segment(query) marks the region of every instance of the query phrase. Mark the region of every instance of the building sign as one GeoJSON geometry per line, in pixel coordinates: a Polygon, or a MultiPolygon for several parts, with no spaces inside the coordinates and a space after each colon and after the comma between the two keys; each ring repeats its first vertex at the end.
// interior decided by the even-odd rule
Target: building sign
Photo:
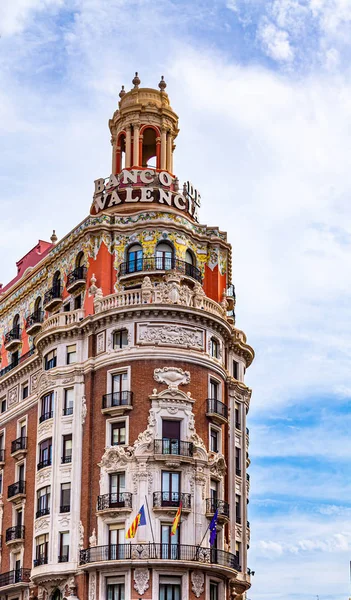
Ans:
{"type": "Polygon", "coordinates": [[[107,179],[102,178],[95,180],[95,190],[93,202],[93,207],[96,213],[123,204],[146,204],[151,202],[155,202],[161,205],[170,206],[187,213],[198,222],[198,213],[201,201],[200,195],[190,182],[184,183],[182,192],[180,192],[178,179],[173,177],[166,171],[157,172],[153,169],[137,170],[128,170],[124,169],[119,175],[112,175],[107,179]]]}

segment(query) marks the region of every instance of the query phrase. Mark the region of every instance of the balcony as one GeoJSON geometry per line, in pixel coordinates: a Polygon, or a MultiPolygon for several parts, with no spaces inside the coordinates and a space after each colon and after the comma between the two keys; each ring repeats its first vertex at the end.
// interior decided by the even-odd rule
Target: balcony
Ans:
{"type": "Polygon", "coordinates": [[[182,512],[190,512],[191,508],[191,494],[186,493],[172,492],[164,492],[160,491],[153,493],[153,509],[162,511],[162,510],[166,509],[166,511],[172,510],[177,510],[182,503],[182,512]]]}
{"type": "Polygon", "coordinates": [[[165,460],[169,463],[175,464],[179,464],[180,461],[186,461],[193,458],[194,446],[192,442],[183,441],[176,439],[163,438],[154,440],[154,448],[155,458],[161,460],[165,460]]]}
{"type": "Polygon", "coordinates": [[[53,411],[48,412],[44,413],[39,417],[39,423],[42,423],[47,420],[53,418],[53,411]]]}
{"type": "Polygon", "coordinates": [[[62,290],[61,285],[56,285],[51,288],[45,292],[43,304],[45,311],[51,311],[59,306],[62,302],[62,290]]]}
{"type": "Polygon", "coordinates": [[[124,492],[122,493],[112,493],[98,496],[97,507],[97,513],[126,512],[131,512],[132,508],[132,494],[129,492],[124,492]]]}
{"type": "Polygon", "coordinates": [[[9,486],[8,487],[8,499],[15,502],[16,501],[21,499],[25,497],[26,491],[26,482],[22,480],[19,481],[14,483],[9,486]]]}
{"type": "Polygon", "coordinates": [[[212,518],[216,511],[218,510],[218,522],[229,522],[229,504],[225,501],[212,498],[206,498],[206,517],[212,518]]]}
{"type": "Polygon", "coordinates": [[[123,414],[127,411],[132,409],[133,392],[129,391],[122,391],[103,395],[102,402],[102,413],[114,416],[121,414],[123,414]]]}
{"type": "Polygon", "coordinates": [[[4,341],[5,349],[10,352],[12,352],[16,350],[21,343],[21,329],[18,325],[13,328],[13,329],[9,331],[5,334],[4,341]]]}
{"type": "Polygon", "coordinates": [[[17,459],[22,459],[27,453],[27,437],[23,436],[25,437],[20,437],[16,439],[11,442],[11,456],[17,459]]]}
{"type": "Polygon", "coordinates": [[[37,469],[38,471],[46,467],[52,466],[51,465],[52,463],[51,458],[48,458],[43,460],[38,463],[37,464],[37,469]]]}
{"type": "Polygon", "coordinates": [[[68,454],[66,455],[61,457],[61,464],[65,464],[73,462],[72,461],[72,454],[68,454]]]}
{"type": "Polygon", "coordinates": [[[87,271],[87,266],[79,266],[72,271],[68,274],[67,279],[66,288],[69,293],[73,292],[86,283],[87,271]]]}
{"type": "Polygon", "coordinates": [[[70,505],[61,505],[60,508],[60,513],[66,513],[70,512],[70,505]]]}
{"type": "Polygon", "coordinates": [[[3,449],[0,449],[0,467],[4,466],[5,462],[5,449],[1,448],[3,449]]]}
{"type": "Polygon", "coordinates": [[[38,509],[36,512],[36,519],[42,517],[42,516],[46,516],[50,514],[50,508],[48,507],[43,507],[45,508],[38,509]]]}
{"type": "Polygon", "coordinates": [[[0,574],[0,587],[10,586],[11,585],[23,583],[29,584],[30,580],[31,571],[28,569],[21,568],[0,574]]]}
{"type": "Polygon", "coordinates": [[[21,364],[34,354],[35,350],[34,346],[33,348],[26,353],[21,355],[18,359],[14,360],[8,365],[2,369],[0,371],[0,377],[1,377],[16,367],[21,364]]]}
{"type": "Polygon", "coordinates": [[[20,542],[24,542],[25,534],[25,527],[23,526],[15,526],[7,529],[6,532],[5,540],[7,545],[9,545],[15,542],[17,543],[20,542]]]}
{"type": "Polygon", "coordinates": [[[39,332],[40,331],[44,318],[44,312],[40,310],[38,310],[33,313],[27,317],[25,326],[27,334],[32,336],[39,332]]]}
{"type": "Polygon", "coordinates": [[[151,561],[157,562],[162,565],[167,565],[162,561],[179,561],[181,567],[188,566],[183,563],[188,563],[194,568],[213,569],[213,565],[218,565],[216,571],[228,575],[228,570],[237,572],[240,568],[237,556],[226,551],[196,546],[176,544],[144,543],[146,544],[128,544],[101,546],[92,547],[80,551],[80,564],[82,567],[95,563],[106,563],[106,561],[124,561],[128,565],[132,561],[136,561],[138,565],[143,561],[149,566],[151,561]]]}
{"type": "Polygon", "coordinates": [[[63,409],[63,416],[68,416],[73,415],[73,406],[68,406],[63,409]]]}
{"type": "Polygon", "coordinates": [[[223,403],[217,399],[209,398],[207,401],[207,409],[206,416],[207,416],[220,423],[227,423],[228,419],[228,407],[223,403]]]}
{"type": "Polygon", "coordinates": [[[46,555],[40,555],[42,556],[38,556],[33,562],[33,566],[34,568],[39,566],[46,565],[48,562],[48,556],[46,555]]]}
{"type": "Polygon", "coordinates": [[[123,278],[142,274],[152,272],[156,273],[160,271],[165,272],[165,271],[174,270],[201,283],[202,283],[202,278],[201,271],[196,267],[184,261],[175,258],[155,257],[150,257],[148,258],[144,258],[122,263],[119,269],[119,277],[123,278]]]}

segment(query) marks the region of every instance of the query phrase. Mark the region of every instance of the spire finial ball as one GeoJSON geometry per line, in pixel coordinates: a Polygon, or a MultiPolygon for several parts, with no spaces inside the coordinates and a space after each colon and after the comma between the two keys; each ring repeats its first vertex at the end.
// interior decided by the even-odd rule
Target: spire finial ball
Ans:
{"type": "Polygon", "coordinates": [[[161,79],[158,85],[158,86],[162,92],[163,91],[164,91],[167,86],[166,82],[164,81],[164,77],[162,74],[161,79]]]}
{"type": "Polygon", "coordinates": [[[119,93],[119,97],[122,98],[126,93],[124,87],[124,85],[122,85],[121,91],[119,93]]]}
{"type": "Polygon", "coordinates": [[[138,75],[138,72],[135,72],[135,76],[132,81],[133,84],[135,89],[137,89],[139,86],[141,82],[141,81],[138,75]]]}
{"type": "Polygon", "coordinates": [[[53,232],[50,238],[50,239],[52,243],[52,244],[56,244],[58,240],[58,238],[55,232],[55,230],[53,230],[53,232]]]}

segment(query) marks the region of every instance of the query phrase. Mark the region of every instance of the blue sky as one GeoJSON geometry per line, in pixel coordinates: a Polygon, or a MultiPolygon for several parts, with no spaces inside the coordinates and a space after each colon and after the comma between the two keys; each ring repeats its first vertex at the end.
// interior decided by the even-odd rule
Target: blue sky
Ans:
{"type": "Polygon", "coordinates": [[[248,599],[260,600],[344,600],[350,595],[349,568],[351,539],[350,426],[350,312],[351,178],[351,104],[350,49],[351,2],[347,0],[173,0],[3,0],[0,7],[0,122],[1,146],[0,174],[2,215],[0,224],[1,280],[4,284],[15,275],[15,263],[39,238],[48,239],[54,227],[61,237],[88,213],[93,190],[93,179],[110,174],[111,152],[107,122],[116,107],[121,84],[128,88],[137,69],[145,86],[156,86],[163,73],[173,106],[181,118],[174,168],[181,179],[191,179],[202,194],[201,221],[227,230],[234,249],[233,276],[238,298],[237,323],[247,334],[258,355],[246,378],[253,391],[249,423],[251,431],[251,501],[249,507],[252,533],[249,563],[256,573],[248,599]]]}

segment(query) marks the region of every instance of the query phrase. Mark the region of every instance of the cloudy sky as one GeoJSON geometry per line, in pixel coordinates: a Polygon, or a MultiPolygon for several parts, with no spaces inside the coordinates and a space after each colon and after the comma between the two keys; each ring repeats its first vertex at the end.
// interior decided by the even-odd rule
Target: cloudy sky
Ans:
{"type": "Polygon", "coordinates": [[[251,431],[251,501],[249,507],[253,534],[248,563],[256,572],[249,600],[344,600],[350,595],[349,562],[351,557],[350,398],[351,394],[350,347],[351,151],[351,0],[2,0],[0,7],[0,162],[1,206],[0,237],[1,262],[0,281],[4,284],[15,275],[15,263],[39,238],[48,239],[54,228],[61,237],[88,214],[95,178],[110,174],[111,152],[107,122],[116,107],[121,83],[129,90],[134,71],[139,71],[143,86],[156,86],[163,73],[172,104],[180,116],[181,133],[178,138],[174,169],[181,179],[191,179],[203,194],[201,221],[227,230],[233,244],[238,326],[245,330],[258,355],[246,378],[253,391],[249,423],[251,431]]]}

